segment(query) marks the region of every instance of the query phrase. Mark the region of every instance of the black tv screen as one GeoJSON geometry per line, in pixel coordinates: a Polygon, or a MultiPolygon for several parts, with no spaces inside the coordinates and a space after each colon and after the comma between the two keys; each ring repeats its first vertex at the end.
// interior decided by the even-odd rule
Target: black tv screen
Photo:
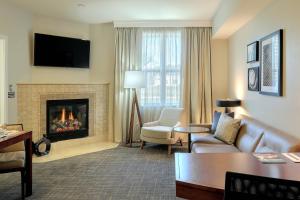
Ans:
{"type": "Polygon", "coordinates": [[[64,67],[85,68],[89,68],[90,52],[90,41],[72,38],[63,37],[43,34],[35,33],[34,42],[34,66],[64,67]]]}

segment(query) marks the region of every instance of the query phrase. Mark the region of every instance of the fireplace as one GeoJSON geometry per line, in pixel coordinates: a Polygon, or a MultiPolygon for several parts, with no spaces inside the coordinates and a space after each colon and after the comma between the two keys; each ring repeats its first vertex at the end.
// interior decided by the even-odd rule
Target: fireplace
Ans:
{"type": "Polygon", "coordinates": [[[46,118],[47,122],[46,126],[47,128],[47,132],[46,137],[51,140],[51,142],[70,139],[79,138],[88,136],[89,112],[89,99],[65,99],[63,100],[47,100],[46,106],[46,111],[47,115],[46,118]]]}

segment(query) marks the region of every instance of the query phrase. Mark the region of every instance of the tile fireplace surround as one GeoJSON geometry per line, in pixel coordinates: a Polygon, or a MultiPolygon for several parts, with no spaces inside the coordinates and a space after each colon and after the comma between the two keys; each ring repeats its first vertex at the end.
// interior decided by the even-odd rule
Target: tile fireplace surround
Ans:
{"type": "Polygon", "coordinates": [[[112,137],[109,133],[108,128],[108,124],[109,90],[109,84],[18,84],[17,87],[18,121],[23,124],[25,129],[33,131],[33,141],[36,141],[46,134],[46,100],[71,99],[82,99],[86,98],[89,99],[89,136],[87,137],[96,136],[103,141],[110,141],[112,137]]]}

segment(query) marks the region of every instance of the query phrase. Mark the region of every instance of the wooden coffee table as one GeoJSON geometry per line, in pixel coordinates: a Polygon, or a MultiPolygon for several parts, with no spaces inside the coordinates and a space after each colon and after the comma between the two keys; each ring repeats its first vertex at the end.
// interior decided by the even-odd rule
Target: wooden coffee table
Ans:
{"type": "Polygon", "coordinates": [[[175,153],[176,183],[176,196],[187,199],[199,199],[200,196],[202,200],[222,200],[223,198],[225,183],[225,175],[227,171],[236,172],[260,176],[300,181],[300,163],[294,163],[283,156],[281,157],[287,161],[287,163],[281,164],[264,164],[259,161],[251,153],[195,153],[191,154],[187,153],[175,153]]]}
{"type": "Polygon", "coordinates": [[[174,131],[180,133],[188,134],[188,151],[190,154],[191,150],[191,134],[194,133],[205,133],[209,132],[209,129],[204,127],[192,126],[189,126],[185,127],[176,127],[175,126],[174,131]]]}

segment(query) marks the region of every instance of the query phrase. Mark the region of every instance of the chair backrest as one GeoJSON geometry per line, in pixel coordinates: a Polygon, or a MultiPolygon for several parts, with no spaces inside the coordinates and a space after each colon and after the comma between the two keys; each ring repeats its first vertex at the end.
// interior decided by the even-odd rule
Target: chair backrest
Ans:
{"type": "Polygon", "coordinates": [[[180,117],[183,110],[183,108],[163,108],[163,111],[162,109],[158,122],[159,120],[159,124],[163,126],[175,126],[178,121],[180,121],[180,117]]]}
{"type": "MultiPolygon", "coordinates": [[[[25,150],[24,142],[20,142],[18,143],[17,143],[13,145],[7,147],[3,149],[0,149],[0,153],[8,152],[23,151],[25,150]]],[[[3,128],[7,130],[12,130],[23,131],[23,124],[6,124],[0,127],[3,128]]]]}
{"type": "Polygon", "coordinates": [[[245,174],[231,172],[227,172],[226,174],[225,189],[224,200],[287,200],[285,199],[293,200],[300,199],[300,182],[296,181],[278,179],[245,174]]]}

